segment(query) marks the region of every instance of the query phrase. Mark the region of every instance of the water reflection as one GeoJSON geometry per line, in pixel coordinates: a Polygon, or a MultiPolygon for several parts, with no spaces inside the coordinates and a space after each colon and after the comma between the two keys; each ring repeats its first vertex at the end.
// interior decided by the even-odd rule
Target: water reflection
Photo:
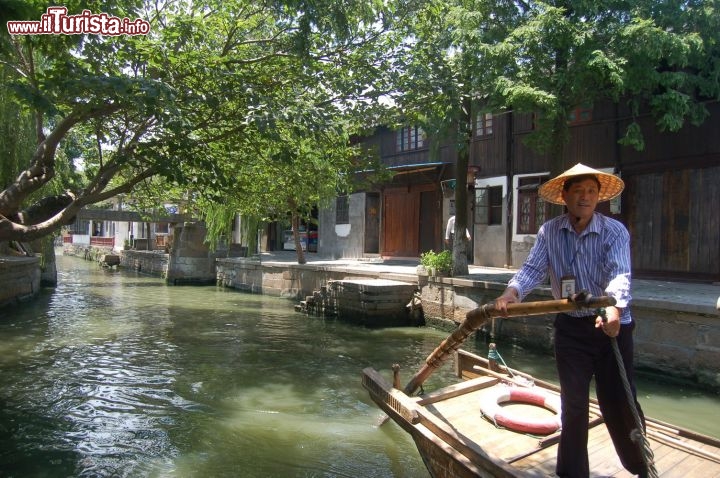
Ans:
{"type": "MultiPolygon", "coordinates": [[[[168,287],[159,279],[106,270],[79,259],[60,257],[59,287],[42,295],[39,300],[0,314],[0,476],[34,477],[76,476],[179,477],[427,477],[427,472],[410,438],[393,422],[377,429],[379,412],[360,385],[360,369],[371,365],[388,376],[391,362],[403,363],[405,383],[446,334],[432,329],[398,328],[371,330],[296,314],[287,300],[209,287],[168,287]]],[[[641,383],[640,392],[646,412],[672,411],[675,402],[713,413],[718,411],[716,396],[641,383]]],[[[552,361],[518,348],[500,348],[507,363],[548,380],[555,376],[552,361]]],[[[705,433],[720,435],[719,424],[688,424],[686,407],[679,422],[705,433]]],[[[452,374],[448,365],[429,378],[425,388],[433,390],[452,374]]],[[[484,354],[484,343],[474,346],[484,354]]]]}
{"type": "Polygon", "coordinates": [[[259,476],[336,476],[419,477],[428,476],[411,440],[393,424],[379,429],[375,425],[380,414],[359,385],[359,372],[365,365],[381,366],[392,358],[412,364],[419,363],[443,337],[438,333],[423,329],[374,331],[297,315],[287,300],[208,287],[167,287],[158,279],[102,269],[79,259],[62,257],[58,287],[37,301],[0,314],[0,468],[1,476],[259,476]]]}

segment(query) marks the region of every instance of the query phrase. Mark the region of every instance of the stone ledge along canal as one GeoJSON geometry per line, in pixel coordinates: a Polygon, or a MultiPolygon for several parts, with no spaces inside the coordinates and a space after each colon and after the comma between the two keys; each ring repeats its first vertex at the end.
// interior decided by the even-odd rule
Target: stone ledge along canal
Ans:
{"type": "MultiPolygon", "coordinates": [[[[410,437],[392,422],[377,427],[381,414],[360,384],[360,370],[370,365],[390,378],[391,363],[401,363],[404,384],[447,334],[430,328],[396,328],[372,329],[295,313],[292,301],[209,286],[167,286],[163,280],[130,272],[104,269],[78,258],[58,256],[58,288],[44,290],[36,300],[0,311],[0,477],[413,477],[429,476],[410,437]]],[[[717,395],[677,385],[664,385],[646,380],[639,383],[641,402],[649,415],[719,437],[720,425],[716,419],[720,406],[717,395]]],[[[555,377],[551,358],[515,347],[498,345],[507,364],[550,381],[555,377]]],[[[428,392],[452,376],[448,363],[424,384],[428,392]]],[[[464,347],[481,354],[487,353],[484,341],[470,339],[464,347]]]]}

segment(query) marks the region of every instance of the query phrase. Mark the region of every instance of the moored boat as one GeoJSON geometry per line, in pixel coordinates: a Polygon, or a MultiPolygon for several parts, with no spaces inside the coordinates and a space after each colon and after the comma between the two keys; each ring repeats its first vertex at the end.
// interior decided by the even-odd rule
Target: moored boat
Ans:
{"type": "MultiPolygon", "coordinates": [[[[436,478],[455,477],[540,477],[555,476],[555,465],[560,432],[559,411],[559,388],[553,384],[535,379],[520,371],[498,366],[493,360],[459,349],[458,337],[478,325],[477,321],[470,325],[463,323],[465,330],[462,334],[455,332],[429,357],[426,364],[404,389],[400,389],[397,368],[392,382],[370,367],[362,371],[362,382],[374,402],[395,422],[411,435],[431,475],[436,478]],[[457,382],[418,396],[413,393],[447,356],[453,356],[457,382]]],[[[720,440],[647,417],[646,428],[642,441],[652,477],[720,477],[720,440]]],[[[588,447],[592,477],[632,477],[620,464],[596,402],[592,400],[588,419],[589,435],[588,447]]]]}

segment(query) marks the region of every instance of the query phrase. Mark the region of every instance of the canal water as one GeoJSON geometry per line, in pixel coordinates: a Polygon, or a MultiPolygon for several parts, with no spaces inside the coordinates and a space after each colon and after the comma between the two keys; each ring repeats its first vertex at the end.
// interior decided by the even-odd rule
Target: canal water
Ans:
{"type": "MultiPolygon", "coordinates": [[[[428,328],[371,329],[296,313],[289,300],[213,287],[167,286],[161,279],[102,268],[78,258],[58,256],[58,288],[44,291],[36,301],[0,311],[0,477],[428,477],[412,441],[394,422],[377,427],[381,415],[360,384],[360,370],[370,365],[390,377],[389,366],[396,361],[404,367],[403,384],[418,370],[424,360],[447,334],[428,328]]],[[[716,394],[645,380],[640,385],[641,402],[649,415],[720,437],[720,423],[700,416],[718,417],[720,401],[716,394]]],[[[550,359],[521,349],[499,347],[506,363],[552,381],[555,372],[550,359]]],[[[429,391],[451,376],[448,364],[425,383],[429,391]]],[[[485,344],[470,342],[466,348],[485,354],[485,344]]]]}

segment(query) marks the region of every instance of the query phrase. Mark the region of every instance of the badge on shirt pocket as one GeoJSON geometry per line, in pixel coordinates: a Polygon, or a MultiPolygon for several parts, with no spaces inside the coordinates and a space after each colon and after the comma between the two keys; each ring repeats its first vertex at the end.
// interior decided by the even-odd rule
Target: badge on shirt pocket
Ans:
{"type": "Polygon", "coordinates": [[[576,290],[576,283],[575,279],[576,279],[574,275],[565,275],[560,278],[561,292],[561,298],[568,298],[575,294],[576,290]]]}

